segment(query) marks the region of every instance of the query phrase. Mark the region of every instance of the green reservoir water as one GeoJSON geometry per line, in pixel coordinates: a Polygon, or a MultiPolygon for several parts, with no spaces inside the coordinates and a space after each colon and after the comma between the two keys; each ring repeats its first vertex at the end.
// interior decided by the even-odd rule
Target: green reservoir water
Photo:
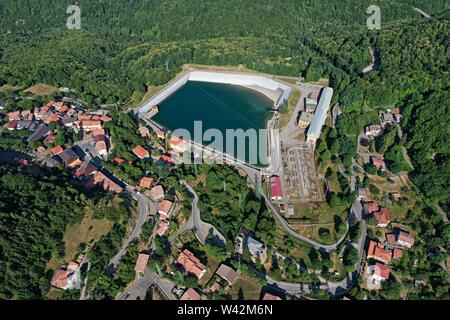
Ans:
{"type": "MultiPolygon", "coordinates": [[[[224,139],[224,151],[227,151],[225,138],[227,129],[242,129],[246,131],[250,129],[256,129],[259,137],[258,129],[266,129],[268,120],[273,116],[273,102],[261,93],[244,87],[231,85],[205,82],[188,81],[185,85],[159,104],[159,113],[152,118],[158,123],[171,130],[183,128],[188,130],[193,140],[208,146],[209,141],[203,141],[194,135],[194,121],[202,121],[202,128],[203,134],[207,129],[215,128],[222,132],[224,139]]],[[[232,155],[247,162],[250,158],[248,154],[253,153],[246,139],[246,148],[245,159],[235,151],[232,155]]],[[[259,156],[256,165],[266,165],[267,158],[259,156]]],[[[265,146],[263,151],[258,154],[265,153],[265,146]]],[[[266,139],[264,134],[261,138],[266,139]]]]}

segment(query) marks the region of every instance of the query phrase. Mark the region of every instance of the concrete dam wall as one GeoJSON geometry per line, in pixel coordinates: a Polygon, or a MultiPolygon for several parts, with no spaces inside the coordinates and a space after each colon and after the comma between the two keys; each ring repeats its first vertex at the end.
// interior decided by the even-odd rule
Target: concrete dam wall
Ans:
{"type": "Polygon", "coordinates": [[[262,76],[227,73],[219,72],[197,71],[193,71],[174,81],[144,104],[140,109],[139,112],[143,117],[150,110],[152,106],[160,103],[183,86],[189,81],[195,81],[236,85],[242,86],[250,88],[255,87],[259,87],[263,89],[261,92],[268,90],[272,92],[280,91],[282,92],[280,98],[276,101],[274,101],[274,107],[279,108],[288,98],[291,92],[291,87],[288,86],[276,81],[262,76]]]}

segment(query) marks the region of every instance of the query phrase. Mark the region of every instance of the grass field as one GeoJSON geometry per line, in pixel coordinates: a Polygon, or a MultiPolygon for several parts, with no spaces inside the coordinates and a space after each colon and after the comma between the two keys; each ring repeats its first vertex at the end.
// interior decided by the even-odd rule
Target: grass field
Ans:
{"type": "Polygon", "coordinates": [[[249,277],[245,275],[241,275],[237,281],[233,285],[231,289],[230,293],[232,297],[232,300],[259,300],[261,289],[261,285],[254,280],[249,277]]]}
{"type": "Polygon", "coordinates": [[[301,92],[297,89],[293,89],[288,99],[288,103],[280,109],[280,127],[282,128],[286,126],[292,117],[292,113],[293,113],[296,107],[301,96],[301,92]]]}

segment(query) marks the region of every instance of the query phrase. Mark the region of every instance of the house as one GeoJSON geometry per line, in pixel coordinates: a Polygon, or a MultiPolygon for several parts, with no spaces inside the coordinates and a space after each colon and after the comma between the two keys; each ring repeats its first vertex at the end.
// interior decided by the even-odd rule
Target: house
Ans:
{"type": "Polygon", "coordinates": [[[149,259],[149,255],[145,254],[139,254],[136,263],[135,268],[135,272],[139,274],[144,274],[146,270],[147,264],[149,259]]]}
{"type": "Polygon", "coordinates": [[[165,131],[162,130],[158,130],[155,132],[157,137],[164,140],[165,138],[165,131]]]}
{"type": "Polygon", "coordinates": [[[384,125],[386,125],[396,123],[400,123],[402,119],[402,117],[400,114],[396,114],[388,112],[382,112],[380,116],[381,123],[384,125]]]}
{"type": "Polygon", "coordinates": [[[390,222],[389,212],[388,212],[387,208],[382,208],[378,211],[374,212],[374,215],[377,221],[378,222],[377,227],[387,227],[390,222]]]}
{"type": "Polygon", "coordinates": [[[140,181],[139,187],[140,186],[142,188],[150,189],[150,188],[152,185],[154,181],[153,178],[149,177],[142,177],[140,181]]]}
{"type": "Polygon", "coordinates": [[[121,158],[115,157],[113,160],[113,162],[117,164],[121,164],[126,162],[126,160],[121,158]]]}
{"type": "Polygon", "coordinates": [[[386,242],[391,245],[395,244],[396,241],[395,236],[393,233],[387,233],[386,236],[386,242]]]}
{"type": "Polygon", "coordinates": [[[381,125],[368,125],[370,126],[366,126],[364,130],[365,130],[365,132],[366,136],[371,137],[376,137],[383,133],[383,129],[381,125]]]}
{"type": "Polygon", "coordinates": [[[373,276],[376,280],[381,282],[389,279],[390,271],[390,267],[388,266],[377,262],[375,265],[374,270],[373,276]]]}
{"type": "Polygon", "coordinates": [[[74,175],[77,177],[85,176],[87,177],[97,172],[97,167],[90,161],[86,161],[81,164],[79,168],[75,171],[74,175]]]}
{"type": "Polygon", "coordinates": [[[56,141],[56,136],[54,134],[51,134],[47,135],[43,141],[44,145],[47,145],[45,146],[52,144],[56,141]]]}
{"type": "Polygon", "coordinates": [[[61,145],[58,145],[49,150],[50,154],[55,155],[57,155],[63,152],[64,151],[61,145]]]}
{"type": "Polygon", "coordinates": [[[313,118],[313,114],[308,112],[301,112],[300,117],[298,121],[298,126],[301,128],[306,129],[310,124],[313,118]]]}
{"type": "Polygon", "coordinates": [[[180,298],[180,300],[201,300],[201,296],[192,288],[188,288],[180,298]]]}
{"type": "Polygon", "coordinates": [[[17,120],[21,120],[21,115],[20,111],[15,111],[17,112],[11,112],[7,114],[9,121],[17,120]]]}
{"type": "Polygon", "coordinates": [[[413,239],[415,238],[410,235],[404,232],[400,231],[398,234],[397,240],[397,244],[398,244],[409,249],[410,249],[413,247],[415,240],[413,239]]]}
{"type": "Polygon", "coordinates": [[[237,272],[235,270],[228,266],[222,263],[216,272],[216,274],[225,280],[231,285],[236,281],[239,276],[237,272]]]}
{"type": "Polygon", "coordinates": [[[6,126],[6,128],[10,131],[12,131],[16,129],[18,125],[19,121],[20,120],[10,120],[6,126]]]}
{"type": "Polygon", "coordinates": [[[65,117],[61,120],[61,123],[66,127],[71,127],[77,122],[77,118],[68,116],[67,116],[65,117]]]}
{"type": "Polygon", "coordinates": [[[372,258],[385,263],[389,263],[391,260],[392,256],[392,252],[389,250],[385,249],[383,244],[370,240],[369,246],[367,254],[367,258],[370,259],[372,258]]]}
{"type": "Polygon", "coordinates": [[[247,236],[245,240],[245,246],[248,250],[251,256],[253,261],[256,262],[258,258],[263,264],[266,260],[267,258],[267,249],[264,244],[249,236],[247,236]]]}
{"type": "Polygon", "coordinates": [[[17,124],[17,130],[28,130],[31,125],[34,122],[30,120],[19,120],[17,124]]]}
{"type": "Polygon", "coordinates": [[[269,180],[270,182],[271,194],[271,198],[272,202],[281,200],[283,196],[282,194],[281,181],[280,177],[278,176],[271,176],[269,180]]]}
{"type": "Polygon", "coordinates": [[[150,132],[148,128],[146,127],[141,127],[138,129],[141,135],[141,137],[146,138],[146,137],[150,137],[150,132]]]}
{"type": "Polygon", "coordinates": [[[159,201],[163,199],[164,197],[164,190],[162,186],[160,185],[153,187],[150,191],[150,198],[154,201],[159,201]]]}
{"type": "Polygon", "coordinates": [[[368,194],[368,190],[365,188],[358,188],[358,198],[360,199],[364,199],[366,198],[368,194]]]}
{"type": "Polygon", "coordinates": [[[89,120],[82,120],[80,123],[80,128],[84,130],[85,131],[91,131],[102,128],[102,124],[101,121],[89,120]]]}
{"type": "Polygon", "coordinates": [[[51,286],[60,289],[65,290],[72,289],[78,286],[79,275],[77,271],[79,270],[79,264],[75,262],[71,262],[67,267],[61,267],[56,270],[51,280],[51,286]]]}
{"type": "Polygon", "coordinates": [[[149,151],[142,147],[142,146],[139,145],[132,149],[132,151],[138,158],[143,159],[148,158],[150,155],[149,151]]]}
{"type": "Polygon", "coordinates": [[[393,259],[399,259],[403,256],[403,252],[402,250],[398,248],[394,248],[393,251],[393,259]]]}
{"type": "Polygon", "coordinates": [[[98,171],[90,177],[91,181],[90,180],[89,186],[100,186],[103,190],[107,192],[111,192],[119,194],[123,192],[123,188],[114,182],[101,172],[99,171],[98,171]]]}
{"type": "Polygon", "coordinates": [[[112,121],[112,118],[108,116],[104,116],[106,115],[100,117],[100,121],[104,122],[108,122],[112,121]]]}
{"type": "Polygon", "coordinates": [[[281,298],[280,297],[266,292],[264,295],[262,300],[272,301],[276,301],[281,300],[283,299],[281,298]]]}
{"type": "Polygon", "coordinates": [[[41,124],[36,130],[27,140],[28,144],[29,143],[36,141],[39,141],[47,135],[51,130],[45,124],[41,124]]]}
{"type": "Polygon", "coordinates": [[[371,162],[377,169],[382,170],[386,170],[386,166],[385,161],[377,157],[371,156],[370,159],[371,162]]]}
{"type": "Polygon", "coordinates": [[[305,98],[305,109],[306,113],[311,114],[313,114],[315,112],[317,105],[317,99],[307,98],[305,98]]]}
{"type": "Polygon", "coordinates": [[[108,154],[107,150],[107,146],[105,141],[104,140],[100,140],[100,141],[95,142],[95,147],[100,156],[106,156],[108,154]]]}
{"type": "Polygon", "coordinates": [[[206,272],[206,267],[205,265],[201,263],[199,259],[195,257],[193,253],[186,249],[182,252],[181,252],[177,260],[178,263],[184,268],[187,273],[190,273],[194,274],[199,280],[206,272]]]}
{"type": "Polygon", "coordinates": [[[72,150],[74,149],[68,149],[64,151],[58,154],[58,155],[66,166],[69,168],[74,168],[80,165],[81,165],[82,162],[78,155],[72,150]]]}
{"type": "Polygon", "coordinates": [[[156,231],[159,236],[163,236],[167,231],[169,228],[169,221],[160,219],[158,222],[158,227],[157,231],[156,231]]]}
{"type": "Polygon", "coordinates": [[[219,292],[221,288],[220,284],[217,282],[216,282],[209,288],[210,292],[215,293],[219,292]]]}
{"type": "Polygon", "coordinates": [[[188,146],[188,145],[187,141],[182,138],[179,138],[173,135],[169,141],[169,147],[175,151],[179,153],[183,153],[187,150],[188,146]]]}
{"type": "Polygon", "coordinates": [[[363,210],[366,215],[367,215],[379,210],[379,209],[378,205],[374,202],[364,202],[363,206],[363,210]]]}
{"type": "Polygon", "coordinates": [[[172,202],[167,200],[162,200],[158,205],[158,213],[160,214],[160,218],[162,219],[166,219],[169,217],[171,209],[173,204],[172,202]]]}

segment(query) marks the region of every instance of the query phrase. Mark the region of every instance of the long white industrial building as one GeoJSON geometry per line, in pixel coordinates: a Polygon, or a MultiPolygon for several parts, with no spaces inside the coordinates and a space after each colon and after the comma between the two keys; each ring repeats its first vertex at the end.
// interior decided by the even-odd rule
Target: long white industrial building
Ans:
{"type": "Polygon", "coordinates": [[[315,112],[314,116],[307,132],[307,141],[312,143],[316,143],[319,138],[321,134],[322,128],[326,120],[327,116],[330,106],[334,90],[329,87],[325,87],[323,90],[315,112]]]}
{"type": "Polygon", "coordinates": [[[144,104],[138,112],[143,116],[148,113],[152,106],[159,104],[189,81],[196,81],[237,85],[248,87],[258,87],[271,92],[281,91],[281,94],[278,100],[274,102],[274,107],[279,108],[288,98],[291,92],[291,87],[276,81],[262,76],[220,72],[198,71],[192,71],[174,81],[144,104]]]}

